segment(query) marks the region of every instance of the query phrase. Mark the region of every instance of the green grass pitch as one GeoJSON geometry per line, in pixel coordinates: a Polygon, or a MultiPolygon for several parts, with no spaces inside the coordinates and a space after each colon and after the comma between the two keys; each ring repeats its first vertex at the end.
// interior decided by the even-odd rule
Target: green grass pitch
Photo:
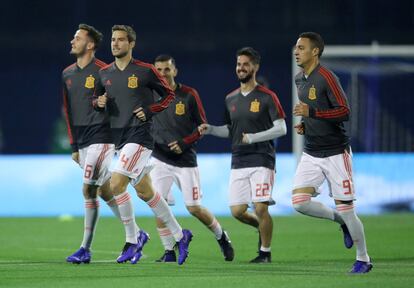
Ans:
{"type": "Polygon", "coordinates": [[[414,287],[414,214],[394,214],[390,215],[362,217],[365,227],[369,252],[374,261],[374,268],[371,273],[364,275],[348,275],[347,271],[351,268],[355,255],[355,249],[345,250],[342,241],[342,235],[338,226],[331,222],[299,215],[290,217],[274,217],[274,227],[271,264],[249,264],[248,261],[256,256],[258,234],[251,228],[238,222],[234,219],[224,217],[219,219],[231,236],[236,255],[234,262],[225,262],[220,252],[219,247],[211,233],[194,218],[179,218],[182,226],[191,229],[194,234],[189,257],[184,265],[158,263],[154,262],[163,252],[155,227],[153,218],[137,218],[138,224],[150,233],[151,239],[144,249],[144,256],[137,265],[117,264],[115,260],[123,246],[124,238],[123,226],[114,218],[100,218],[93,246],[93,263],[78,265],[65,263],[65,257],[78,249],[81,240],[83,223],[82,218],[76,218],[70,221],[60,221],[56,218],[0,218],[0,287],[143,287],[290,287],[414,287]]]}

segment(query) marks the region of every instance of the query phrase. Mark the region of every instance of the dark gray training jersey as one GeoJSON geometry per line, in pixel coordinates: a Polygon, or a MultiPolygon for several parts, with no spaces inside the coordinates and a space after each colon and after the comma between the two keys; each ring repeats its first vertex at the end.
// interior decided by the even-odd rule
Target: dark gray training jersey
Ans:
{"type": "Polygon", "coordinates": [[[310,75],[306,78],[303,72],[298,73],[295,78],[295,82],[297,87],[299,100],[309,105],[309,117],[303,117],[305,135],[304,151],[309,154],[315,157],[327,157],[343,153],[348,147],[350,140],[343,122],[349,120],[350,109],[347,98],[341,86],[337,77],[334,73],[323,66],[319,65],[310,73],[310,75]]]}
{"type": "Polygon", "coordinates": [[[164,162],[174,166],[183,167],[197,167],[196,150],[196,142],[200,137],[198,130],[198,126],[203,123],[207,123],[206,117],[202,103],[197,91],[189,86],[178,84],[175,93],[175,99],[166,110],[154,116],[153,131],[153,135],[155,142],[152,156],[164,162]],[[173,153],[167,145],[176,140],[184,153],[179,154],[173,153]]]}
{"type": "Polygon", "coordinates": [[[241,94],[240,89],[235,90],[226,96],[225,104],[226,106],[226,124],[228,125],[232,142],[232,169],[252,167],[266,167],[270,169],[275,169],[275,152],[273,140],[249,144],[242,144],[242,133],[256,133],[267,130],[273,127],[273,122],[278,119],[285,118],[285,114],[277,96],[274,92],[262,86],[258,85],[249,94],[245,96],[241,94]]]}
{"type": "Polygon", "coordinates": [[[63,91],[63,100],[65,117],[67,125],[69,138],[73,153],[77,151],[92,144],[101,143],[112,143],[112,139],[110,131],[109,120],[106,113],[96,111],[93,106],[94,96],[103,94],[104,89],[100,82],[98,71],[107,64],[97,59],[93,59],[89,64],[82,69],[75,63],[69,66],[62,71],[63,91]]]}
{"type": "Polygon", "coordinates": [[[152,115],[162,111],[167,108],[169,104],[174,98],[174,93],[168,85],[164,78],[162,78],[156,70],[153,65],[132,59],[126,68],[122,71],[116,66],[115,62],[101,69],[100,73],[101,81],[105,88],[107,94],[108,100],[106,107],[110,117],[110,122],[114,140],[117,149],[121,149],[126,143],[137,143],[149,149],[153,149],[153,140],[150,131],[152,123],[152,115]],[[143,122],[137,118],[133,111],[139,107],[143,108],[148,121],[143,122]],[[153,95],[155,91],[159,96],[159,100],[155,102],[153,95]]]}

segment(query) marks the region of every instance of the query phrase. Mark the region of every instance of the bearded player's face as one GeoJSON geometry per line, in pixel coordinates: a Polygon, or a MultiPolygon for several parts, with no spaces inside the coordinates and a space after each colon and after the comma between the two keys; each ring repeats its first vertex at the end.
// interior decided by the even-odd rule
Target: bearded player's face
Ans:
{"type": "Polygon", "coordinates": [[[86,53],[87,49],[87,46],[89,42],[88,32],[85,30],[80,29],[75,33],[74,37],[71,41],[71,49],[70,54],[74,55],[78,57],[82,56],[86,53]]]}
{"type": "Polygon", "coordinates": [[[157,70],[160,74],[160,75],[164,77],[170,85],[173,83],[174,79],[177,75],[177,70],[171,59],[170,60],[164,61],[159,61],[154,63],[154,65],[157,70]]]}
{"type": "Polygon", "coordinates": [[[244,55],[241,55],[237,57],[236,73],[238,78],[241,83],[247,83],[255,74],[257,70],[257,65],[252,63],[252,62],[248,56],[244,55]]]}
{"type": "Polygon", "coordinates": [[[117,58],[122,58],[124,57],[131,51],[135,44],[135,42],[129,42],[127,32],[120,30],[115,30],[117,31],[113,31],[111,41],[111,48],[113,56],[117,58]]]}

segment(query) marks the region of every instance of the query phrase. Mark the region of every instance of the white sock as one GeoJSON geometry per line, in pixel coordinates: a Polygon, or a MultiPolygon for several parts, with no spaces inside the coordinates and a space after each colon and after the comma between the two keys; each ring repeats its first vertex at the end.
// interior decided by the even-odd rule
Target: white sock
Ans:
{"type": "Polygon", "coordinates": [[[84,227],[84,231],[83,238],[81,246],[87,249],[90,249],[95,232],[96,226],[99,216],[99,201],[95,198],[91,199],[85,199],[84,203],[85,203],[84,227]]]}
{"type": "Polygon", "coordinates": [[[173,215],[167,203],[163,197],[161,197],[159,193],[155,192],[153,198],[146,202],[152,210],[156,217],[160,219],[164,224],[171,232],[174,238],[177,242],[181,240],[183,236],[182,229],[173,215]]]}
{"type": "Polygon", "coordinates": [[[307,193],[296,193],[298,194],[293,194],[292,199],[292,203],[294,208],[299,212],[306,215],[314,217],[328,219],[336,222],[340,224],[344,224],[343,220],[341,216],[338,212],[331,208],[317,201],[311,201],[311,195],[307,193]]]}
{"type": "Polygon", "coordinates": [[[271,247],[267,247],[261,246],[260,249],[261,251],[266,252],[271,252],[271,247]]]}
{"type": "Polygon", "coordinates": [[[356,247],[356,259],[360,261],[368,262],[370,259],[367,252],[366,243],[363,224],[358,217],[355,212],[353,204],[348,205],[346,204],[340,204],[336,206],[338,211],[342,217],[350,233],[356,247]]]}
{"type": "Polygon", "coordinates": [[[135,217],[134,212],[133,203],[129,194],[127,191],[126,191],[119,195],[115,196],[116,201],[120,214],[121,219],[124,225],[126,236],[126,242],[137,244],[137,234],[139,229],[135,221],[135,217]]]}
{"type": "Polygon", "coordinates": [[[213,221],[208,227],[215,235],[215,236],[218,241],[221,237],[223,232],[222,228],[220,224],[214,216],[213,221]]]}
{"type": "Polygon", "coordinates": [[[165,250],[173,250],[176,243],[176,242],[170,230],[169,229],[165,227],[166,228],[157,228],[160,238],[165,250]]]}
{"type": "Polygon", "coordinates": [[[115,199],[113,197],[111,200],[107,201],[106,202],[108,206],[112,211],[115,216],[119,219],[121,219],[119,208],[117,204],[116,205],[116,201],[112,201],[115,199]]]}

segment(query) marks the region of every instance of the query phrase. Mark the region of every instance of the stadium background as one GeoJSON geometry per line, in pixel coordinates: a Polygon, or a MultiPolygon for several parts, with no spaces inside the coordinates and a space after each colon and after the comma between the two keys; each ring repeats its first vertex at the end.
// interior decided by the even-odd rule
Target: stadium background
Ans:
{"type": "MultiPolygon", "coordinates": [[[[235,75],[235,51],[242,46],[252,46],[261,52],[263,60],[259,74],[267,79],[270,88],[276,91],[287,114],[291,113],[291,50],[300,32],[313,30],[321,33],[328,45],[370,45],[373,41],[382,45],[414,45],[414,0],[386,1],[335,1],[327,0],[305,1],[246,1],[124,1],[120,2],[98,1],[18,1],[3,3],[0,15],[2,30],[1,45],[3,68],[0,72],[2,88],[0,111],[0,154],[0,178],[3,185],[0,194],[4,200],[0,206],[0,216],[58,215],[62,213],[82,215],[80,172],[71,161],[69,156],[50,156],[67,151],[68,144],[61,114],[61,70],[75,61],[69,54],[71,40],[79,23],[87,23],[96,27],[105,34],[104,42],[96,57],[110,63],[113,59],[110,53],[110,30],[113,24],[130,24],[137,30],[137,42],[134,57],[150,63],[159,53],[169,53],[176,58],[179,71],[178,81],[196,88],[201,95],[209,121],[215,125],[222,122],[224,96],[238,86],[235,75]],[[55,205],[45,205],[45,199],[52,199],[55,205]],[[58,210],[46,210],[53,206],[58,210]],[[29,207],[38,207],[33,212],[29,207]],[[15,206],[9,203],[21,203],[15,206]]],[[[411,169],[414,145],[379,147],[371,144],[382,140],[371,136],[371,126],[361,131],[353,141],[357,159],[356,175],[363,175],[357,187],[369,187],[362,195],[368,198],[380,190],[388,208],[410,210],[414,195],[411,169]],[[398,154],[366,154],[376,152],[398,152],[398,154]],[[393,164],[382,165],[387,158],[393,164]],[[365,175],[371,175],[367,183],[365,175]],[[370,156],[381,158],[374,161],[370,156]]],[[[414,119],[411,115],[412,82],[414,78],[412,73],[390,79],[376,78],[367,81],[377,93],[376,99],[389,108],[388,112],[404,126],[405,134],[414,139],[414,119]]],[[[213,153],[229,153],[229,141],[210,137],[199,142],[199,150],[209,164],[201,177],[214,170],[228,171],[228,154],[217,155],[213,153]]],[[[291,135],[278,140],[278,151],[282,153],[278,167],[282,184],[282,194],[288,199],[290,182],[294,168],[291,135]]],[[[222,172],[220,179],[204,180],[204,192],[225,194],[228,173],[222,172]],[[215,181],[220,182],[221,190],[211,185],[215,181]]],[[[347,84],[347,75],[340,75],[347,84]]],[[[221,209],[226,209],[224,197],[221,209]]],[[[366,213],[375,213],[379,211],[374,209],[366,213]]],[[[288,116],[288,128],[292,124],[288,116]]],[[[211,205],[207,198],[206,206],[211,205]]]]}

